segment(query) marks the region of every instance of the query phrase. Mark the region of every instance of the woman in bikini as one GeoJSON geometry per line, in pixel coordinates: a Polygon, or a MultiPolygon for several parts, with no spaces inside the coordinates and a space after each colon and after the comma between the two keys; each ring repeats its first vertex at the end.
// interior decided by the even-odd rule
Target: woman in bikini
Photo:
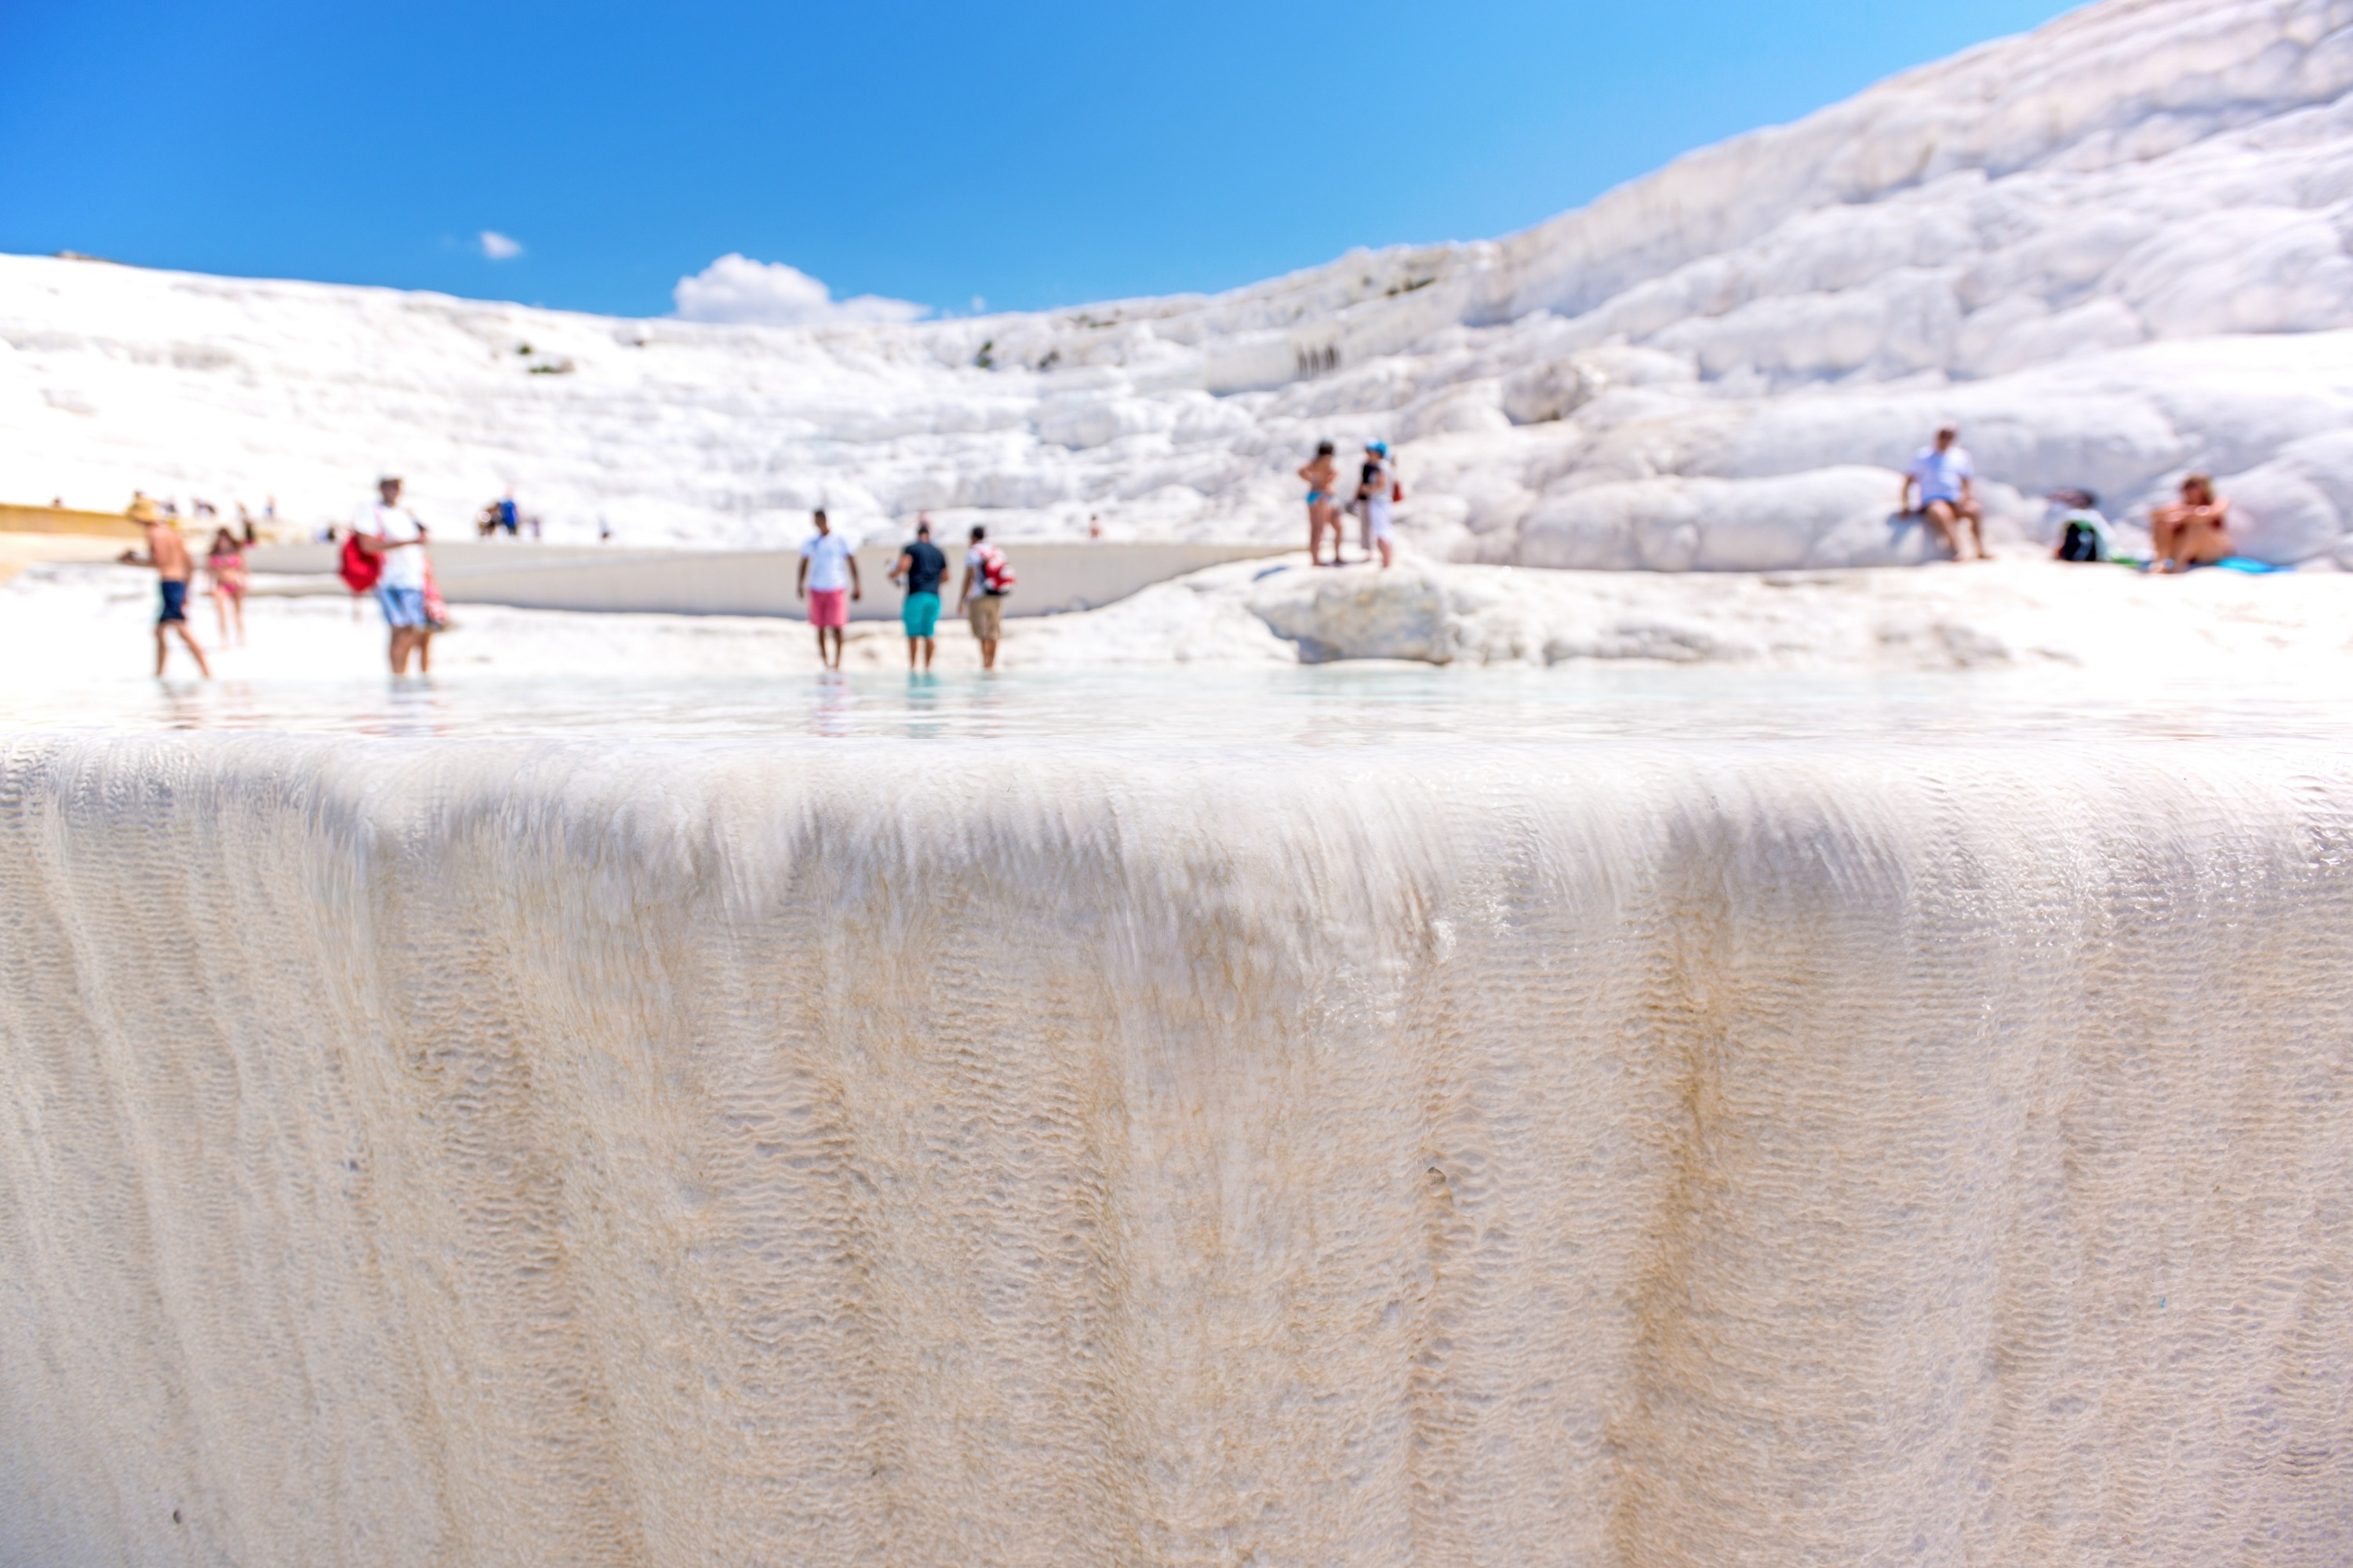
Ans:
{"type": "Polygon", "coordinates": [[[2210,475],[2193,472],[2181,481],[2179,503],[2154,512],[2150,524],[2156,571],[2182,572],[2192,567],[2220,562],[2234,553],[2227,527],[2231,501],[2215,495],[2210,475]]]}
{"type": "Polygon", "coordinates": [[[1319,441],[1314,459],[1296,471],[1299,478],[1310,487],[1306,499],[1309,515],[1311,565],[1322,565],[1322,542],[1327,528],[1333,538],[1333,566],[1341,565],[1341,525],[1335,496],[1336,471],[1334,442],[1319,441]]]}
{"type": "Polygon", "coordinates": [[[217,528],[211,543],[206,563],[224,647],[229,644],[233,621],[236,645],[241,647],[246,643],[241,602],[248,585],[248,572],[242,544],[228,528],[217,528]]]}

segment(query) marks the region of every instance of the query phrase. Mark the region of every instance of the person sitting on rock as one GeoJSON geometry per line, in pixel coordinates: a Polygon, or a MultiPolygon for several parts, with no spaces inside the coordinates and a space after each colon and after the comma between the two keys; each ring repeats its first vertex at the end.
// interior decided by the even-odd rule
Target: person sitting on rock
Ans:
{"type": "Polygon", "coordinates": [[[1974,559],[1988,559],[1982,531],[1982,511],[1974,494],[1973,464],[1968,453],[1957,445],[1957,429],[1948,425],[1936,430],[1934,445],[1920,449],[1905,472],[1898,508],[1905,516],[1915,514],[1914,491],[1918,488],[1918,512],[1926,515],[1957,561],[1973,558],[1964,543],[1961,525],[1965,523],[1974,543],[1974,559]]]}
{"type": "Polygon", "coordinates": [[[2179,572],[2195,566],[2214,564],[2232,556],[2235,551],[2226,527],[2232,503],[2215,494],[2211,475],[2192,472],[2181,481],[2179,503],[2154,511],[2150,522],[2155,571],[2179,572]]]}

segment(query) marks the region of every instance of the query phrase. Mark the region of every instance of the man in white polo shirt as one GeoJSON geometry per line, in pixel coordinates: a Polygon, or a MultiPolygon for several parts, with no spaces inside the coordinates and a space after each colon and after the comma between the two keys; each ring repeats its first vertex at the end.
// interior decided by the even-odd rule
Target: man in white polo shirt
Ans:
{"type": "Polygon", "coordinates": [[[1988,559],[1982,535],[1981,509],[1974,495],[1973,463],[1967,450],[1957,446],[1957,429],[1949,425],[1937,430],[1933,446],[1920,449],[1905,473],[1899,507],[1906,516],[1915,511],[1913,494],[1915,485],[1919,493],[1918,509],[1937,530],[1956,561],[1973,558],[1963,544],[1961,525],[1965,522],[1974,541],[1974,558],[1988,559]]]}
{"type": "Polygon", "coordinates": [[[821,665],[833,671],[840,668],[844,629],[847,623],[849,600],[863,597],[856,559],[847,541],[830,531],[827,514],[821,508],[812,514],[816,534],[802,544],[797,582],[797,596],[807,600],[808,621],[816,630],[821,665]],[[828,631],[831,631],[830,657],[828,653],[828,631]]]}
{"type": "Polygon", "coordinates": [[[428,631],[425,601],[427,572],[426,531],[415,515],[398,503],[404,482],[399,477],[386,476],[379,480],[379,501],[364,509],[354,531],[362,549],[381,558],[382,567],[375,590],[390,632],[388,657],[395,675],[406,674],[411,656],[422,649],[428,631]]]}

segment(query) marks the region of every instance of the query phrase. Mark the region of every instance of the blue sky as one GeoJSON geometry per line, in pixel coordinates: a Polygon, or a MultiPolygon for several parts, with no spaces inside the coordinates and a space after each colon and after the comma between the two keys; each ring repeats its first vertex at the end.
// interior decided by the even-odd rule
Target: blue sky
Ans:
{"type": "Polygon", "coordinates": [[[1892,72],[2060,15],[2050,0],[1800,0],[1771,6],[1712,0],[1314,6],[1211,0],[1182,7],[1032,3],[975,9],[897,0],[818,8],[689,1],[660,7],[586,3],[488,5],[0,0],[0,251],[79,250],[162,268],[415,287],[634,315],[669,312],[675,281],[729,251],[802,268],[842,295],[876,293],[944,309],[1030,308],[1126,295],[1226,288],[1329,259],[1351,246],[1493,237],[1567,209],[1688,149],[1836,101],[1892,72]],[[503,260],[483,254],[484,230],[521,244],[503,260]]]}

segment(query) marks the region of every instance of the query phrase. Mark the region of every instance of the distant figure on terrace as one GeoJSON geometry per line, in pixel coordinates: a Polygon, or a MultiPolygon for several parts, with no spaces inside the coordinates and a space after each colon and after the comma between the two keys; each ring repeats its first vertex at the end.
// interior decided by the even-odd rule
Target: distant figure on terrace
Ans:
{"type": "Polygon", "coordinates": [[[205,678],[212,675],[205,654],[188,630],[185,609],[186,597],[194,568],[187,548],[170,521],[142,494],[137,494],[128,514],[146,531],[147,551],[144,556],[126,549],[118,559],[123,564],[154,568],[159,577],[160,608],[154,631],[155,673],[160,678],[164,673],[167,652],[167,633],[176,632],[205,678]]]}
{"type": "Polygon", "coordinates": [[[2215,494],[2210,475],[2192,472],[2181,482],[2179,502],[2151,514],[2151,533],[2155,571],[2178,573],[2196,566],[2218,563],[2234,555],[2227,526],[2232,503],[2215,494]]]}
{"type": "Polygon", "coordinates": [[[863,597],[857,563],[848,542],[830,530],[827,513],[820,508],[812,514],[815,534],[802,544],[795,592],[807,602],[808,623],[815,629],[821,664],[829,671],[840,669],[844,631],[849,617],[849,602],[863,597]]]}
{"type": "Polygon", "coordinates": [[[1297,477],[1309,487],[1305,497],[1309,522],[1311,566],[1322,565],[1322,542],[1327,528],[1333,539],[1333,566],[1340,565],[1342,526],[1336,496],[1337,471],[1333,441],[1319,441],[1313,460],[1297,471],[1297,477]]]}
{"type": "Polygon", "coordinates": [[[243,544],[229,528],[216,528],[205,562],[224,647],[231,645],[233,628],[235,647],[244,647],[246,640],[241,603],[248,585],[248,573],[243,544]]]}
{"type": "Polygon", "coordinates": [[[1934,445],[1919,450],[1905,473],[1898,508],[1904,514],[1924,514],[1956,560],[1988,559],[1982,534],[1982,511],[1975,496],[1973,464],[1968,453],[1957,444],[1957,429],[1948,426],[1936,430],[1934,445]],[[1965,523],[1974,551],[1964,546],[1962,526],[1965,523]],[[1915,486],[1919,494],[1916,508],[1913,498],[1915,486]]]}

